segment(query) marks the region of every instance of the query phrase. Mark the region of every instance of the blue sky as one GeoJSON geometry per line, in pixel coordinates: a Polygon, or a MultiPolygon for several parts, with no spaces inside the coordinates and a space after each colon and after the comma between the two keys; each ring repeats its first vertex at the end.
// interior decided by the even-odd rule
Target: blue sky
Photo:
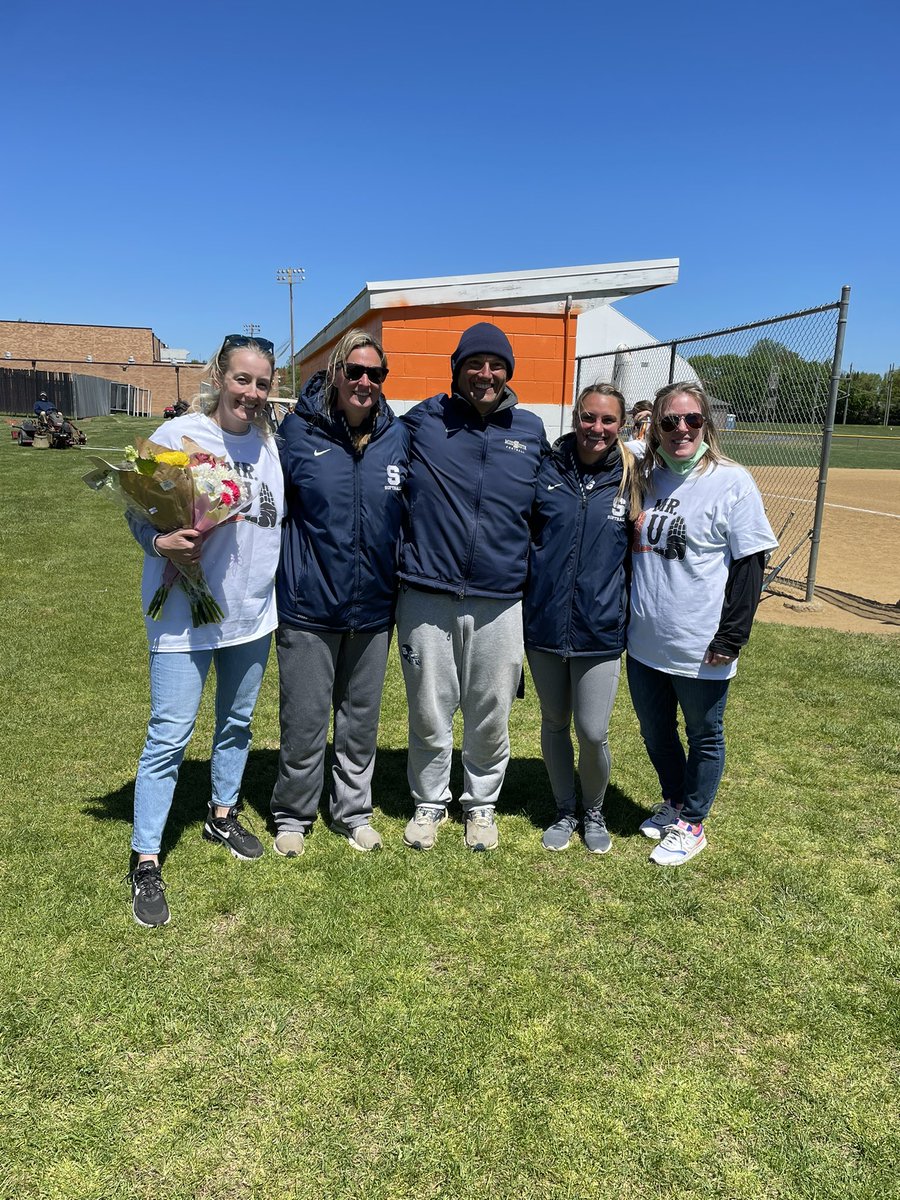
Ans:
{"type": "Polygon", "coordinates": [[[621,310],[661,338],[684,335],[829,302],[853,285],[844,364],[881,372],[900,357],[900,237],[898,233],[898,5],[886,2],[717,4],[473,2],[360,4],[254,3],[45,3],[5,11],[2,92],[6,134],[0,217],[5,242],[0,287],[0,319],[151,326],[165,342],[205,358],[223,334],[253,321],[278,344],[288,337],[288,289],[275,283],[276,267],[303,266],[308,278],[295,293],[297,346],[329,320],[369,281],[672,257],[682,260],[679,284],[620,304],[621,310]]]}

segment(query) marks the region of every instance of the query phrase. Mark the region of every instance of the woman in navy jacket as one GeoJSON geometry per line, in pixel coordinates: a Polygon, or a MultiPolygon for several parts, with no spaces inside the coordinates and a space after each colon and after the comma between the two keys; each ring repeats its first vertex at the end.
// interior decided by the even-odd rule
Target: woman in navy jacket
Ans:
{"type": "Polygon", "coordinates": [[[279,667],[281,740],[278,775],[271,802],[276,827],[275,852],[287,857],[298,856],[316,816],[323,783],[326,745],[332,709],[334,762],[330,790],[330,826],[356,850],[380,849],[382,839],[370,823],[372,812],[371,780],[374,768],[379,713],[397,591],[397,549],[408,464],[408,433],[381,395],[388,364],[381,345],[365,331],[352,329],[342,337],[325,368],[308,381],[294,411],[280,426],[279,441],[285,480],[286,516],[276,588],[279,622],[276,640],[279,667]]]}
{"type": "Polygon", "coordinates": [[[573,716],[579,747],[579,773],[583,801],[585,846],[594,853],[606,853],[611,844],[601,807],[610,776],[608,724],[617,689],[626,630],[628,605],[626,579],[631,522],[640,508],[631,454],[618,439],[625,420],[624,397],[611,385],[594,385],[582,390],[573,409],[573,431],[559,440],[539,472],[533,511],[528,583],[524,608],[524,628],[527,657],[541,705],[541,745],[557,809],[557,819],[544,833],[542,843],[547,850],[566,850],[578,826],[574,758],[570,727],[573,716]]]}

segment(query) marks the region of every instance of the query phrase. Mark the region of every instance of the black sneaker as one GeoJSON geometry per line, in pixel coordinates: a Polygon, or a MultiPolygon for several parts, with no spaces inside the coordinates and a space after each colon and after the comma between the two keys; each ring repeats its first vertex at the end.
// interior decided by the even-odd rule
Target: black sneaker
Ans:
{"type": "Polygon", "coordinates": [[[227,816],[219,818],[215,817],[211,808],[203,830],[204,839],[225,845],[236,858],[246,861],[258,859],[263,855],[263,845],[257,837],[241,825],[235,814],[238,809],[233,809],[227,816]]]}
{"type": "Polygon", "coordinates": [[[169,923],[170,913],[164,894],[165,887],[159,865],[151,861],[137,862],[129,877],[132,891],[132,910],[135,921],[140,925],[147,928],[159,927],[169,923]]]}

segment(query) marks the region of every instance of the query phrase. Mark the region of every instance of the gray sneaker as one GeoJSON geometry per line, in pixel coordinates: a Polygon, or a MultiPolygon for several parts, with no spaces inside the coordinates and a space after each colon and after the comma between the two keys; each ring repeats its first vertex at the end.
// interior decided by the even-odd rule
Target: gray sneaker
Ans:
{"type": "Polygon", "coordinates": [[[283,857],[292,858],[298,857],[303,854],[305,846],[304,834],[299,831],[284,831],[277,834],[274,840],[273,849],[276,854],[283,857]]]}
{"type": "Polygon", "coordinates": [[[558,816],[556,822],[546,829],[542,838],[542,845],[544,849],[551,851],[564,851],[569,847],[573,833],[577,828],[577,819],[574,814],[560,812],[558,816]]]}
{"type": "Polygon", "coordinates": [[[601,810],[595,807],[586,811],[584,815],[584,843],[588,851],[597,854],[607,853],[611,848],[611,839],[601,810]]]}
{"type": "Polygon", "coordinates": [[[470,809],[466,814],[465,821],[465,846],[474,851],[489,851],[495,849],[498,844],[498,831],[495,819],[495,810],[493,806],[481,806],[470,809]]]}
{"type": "Polygon", "coordinates": [[[429,850],[433,848],[436,842],[438,827],[448,820],[446,808],[442,806],[418,805],[412,818],[407,825],[404,832],[404,843],[409,847],[420,850],[429,850]]]}
{"type": "Polygon", "coordinates": [[[663,837],[664,830],[679,819],[681,812],[681,806],[676,806],[664,801],[655,806],[652,815],[640,824],[640,831],[644,836],[657,841],[663,837]]]}
{"type": "Polygon", "coordinates": [[[382,849],[382,839],[379,833],[367,823],[355,827],[344,834],[350,847],[358,851],[376,851],[382,849]]]}

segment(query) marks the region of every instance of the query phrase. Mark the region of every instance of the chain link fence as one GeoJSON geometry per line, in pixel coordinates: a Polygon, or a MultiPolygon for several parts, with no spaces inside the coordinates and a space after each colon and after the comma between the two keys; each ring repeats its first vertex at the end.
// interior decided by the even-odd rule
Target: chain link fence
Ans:
{"type": "Polygon", "coordinates": [[[827,466],[826,430],[830,406],[832,415],[838,377],[841,302],[714,332],[638,347],[624,347],[578,360],[577,390],[594,383],[611,382],[624,394],[628,412],[640,400],[652,401],[658,389],[672,382],[702,382],[710,398],[713,417],[727,455],[751,469],[761,491],[769,520],[780,544],[770,563],[769,582],[775,577],[811,592],[824,491],[819,498],[820,466],[827,466]]]}

